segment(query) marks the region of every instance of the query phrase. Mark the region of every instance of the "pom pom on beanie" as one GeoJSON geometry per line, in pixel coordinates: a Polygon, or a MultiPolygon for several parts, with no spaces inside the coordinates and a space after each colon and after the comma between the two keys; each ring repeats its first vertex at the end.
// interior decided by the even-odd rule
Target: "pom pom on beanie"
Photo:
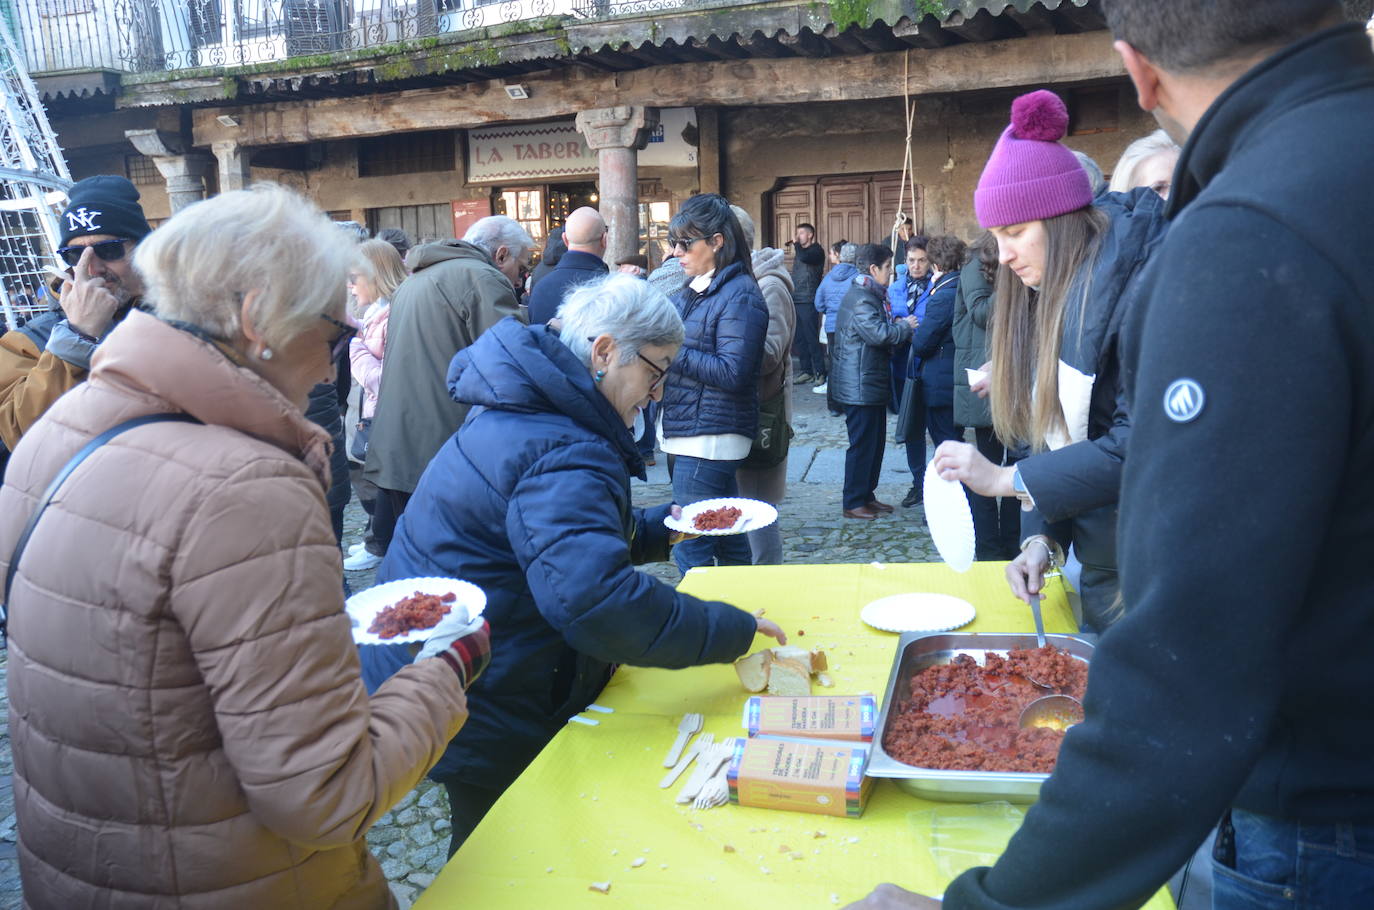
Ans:
{"type": "Polygon", "coordinates": [[[1066,135],[1069,122],[1069,115],[1066,105],[1058,96],[1048,90],[1038,90],[1014,99],[1011,110],[1011,122],[1015,138],[1047,142],[1060,140],[1066,135]]]}
{"type": "Polygon", "coordinates": [[[1052,92],[1041,90],[1018,97],[1012,104],[1011,123],[1003,132],[986,165],[975,193],[975,209],[980,225],[985,228],[1004,226],[1054,217],[1086,207],[1092,203],[1093,193],[1089,177],[1071,150],[1058,141],[1066,134],[1069,121],[1068,111],[1062,100],[1052,92]]]}

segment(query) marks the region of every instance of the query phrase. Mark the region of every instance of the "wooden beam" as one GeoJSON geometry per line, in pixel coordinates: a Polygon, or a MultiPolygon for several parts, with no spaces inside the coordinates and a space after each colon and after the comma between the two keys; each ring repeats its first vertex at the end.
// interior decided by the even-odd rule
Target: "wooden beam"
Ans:
{"type": "Polygon", "coordinates": [[[901,97],[903,89],[904,55],[910,52],[910,87],[914,94],[949,93],[1120,77],[1125,72],[1105,30],[1073,35],[1045,35],[986,43],[967,43],[939,49],[829,58],[819,79],[815,60],[806,58],[761,59],[664,65],[614,75],[571,70],[521,77],[532,97],[522,102],[508,99],[501,80],[352,97],[194,109],[194,144],[203,147],[221,141],[256,147],[425,130],[469,128],[492,124],[569,117],[582,110],[625,105],[662,107],[772,105],[901,97]],[[241,125],[227,128],[215,119],[225,113],[241,125]]]}

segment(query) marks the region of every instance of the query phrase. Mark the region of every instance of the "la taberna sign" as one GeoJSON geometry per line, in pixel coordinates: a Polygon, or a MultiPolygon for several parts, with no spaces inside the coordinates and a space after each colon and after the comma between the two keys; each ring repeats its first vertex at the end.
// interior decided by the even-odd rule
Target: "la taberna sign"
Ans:
{"type": "MultiPolygon", "coordinates": [[[[516,124],[468,130],[468,183],[513,183],[597,175],[598,165],[596,153],[589,149],[572,120],[547,123],[516,124]]],[[[639,166],[644,167],[694,167],[697,160],[695,110],[690,108],[661,109],[659,125],[651,135],[647,147],[639,153],[639,166]]]]}

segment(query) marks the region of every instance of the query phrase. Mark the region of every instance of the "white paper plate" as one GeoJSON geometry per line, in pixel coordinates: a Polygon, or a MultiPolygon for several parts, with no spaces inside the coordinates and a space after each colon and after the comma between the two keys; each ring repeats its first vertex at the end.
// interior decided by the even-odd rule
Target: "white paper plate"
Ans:
{"type": "Polygon", "coordinates": [[[769,503],[747,498],[716,498],[700,501],[682,508],[682,519],[675,519],[670,515],[664,518],[665,525],[672,530],[702,536],[724,536],[743,533],[764,527],[776,521],[778,516],[776,508],[769,503]],[[695,517],[702,512],[726,506],[738,508],[742,513],[732,528],[698,531],[693,524],[695,517]]]}
{"type": "Polygon", "coordinates": [[[937,474],[933,460],[927,464],[923,482],[923,501],[926,520],[933,541],[944,562],[958,573],[966,572],[973,564],[975,553],[975,533],[968,500],[963,487],[958,481],[946,481],[937,474]]]}
{"type": "Polygon", "coordinates": [[[956,629],[972,621],[976,614],[975,608],[967,601],[948,595],[936,593],[906,593],[885,597],[867,604],[861,611],[860,618],[866,623],[881,630],[895,632],[941,632],[956,629]]]}
{"type": "Polygon", "coordinates": [[[468,582],[456,579],[436,577],[418,577],[393,581],[356,593],[346,601],[346,611],[353,623],[353,640],[359,644],[404,644],[424,641],[431,637],[458,630],[467,624],[471,618],[481,615],[486,605],[486,596],[480,588],[468,582]],[[417,592],[428,594],[443,595],[451,593],[458,595],[451,611],[433,628],[416,630],[387,640],[367,631],[381,610],[417,592]]]}

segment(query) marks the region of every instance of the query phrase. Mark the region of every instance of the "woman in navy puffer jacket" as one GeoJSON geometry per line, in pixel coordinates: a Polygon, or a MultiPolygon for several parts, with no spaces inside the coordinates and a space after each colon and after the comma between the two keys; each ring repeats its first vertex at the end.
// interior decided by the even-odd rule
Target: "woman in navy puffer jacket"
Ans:
{"type": "MultiPolygon", "coordinates": [[[[685,325],[686,338],[665,383],[660,424],[660,447],[674,457],[673,490],[675,500],[683,506],[710,498],[737,496],[736,469],[749,453],[758,428],[759,403],[757,390],[769,318],[766,304],[752,273],[750,248],[727,200],[716,194],[701,194],[688,199],[670,223],[669,242],[690,281],[673,300],[685,325]]],[[[744,535],[699,537],[675,546],[674,559],[682,572],[699,565],[751,565],[751,552],[744,535]]]]}
{"type": "MultiPolygon", "coordinates": [[[[670,508],[632,509],[629,477],[645,475],[630,429],[637,411],[655,397],[683,335],[680,319],[663,294],[637,279],[619,274],[581,285],[558,310],[563,332],[504,319],[454,358],[447,378],[453,399],[475,406],[460,430],[436,453],[402,515],[377,581],[429,576],[459,577],[485,590],[492,641],[492,663],[468,691],[469,719],[430,774],[448,789],[453,821],[452,852],[554,734],[597,697],[617,663],[672,668],[731,661],[748,651],[757,631],[785,640],[777,626],[724,603],[700,601],[634,569],[634,563],[666,560],[670,538],[663,521],[670,508]]],[[[359,650],[369,690],[412,660],[405,646],[361,646],[359,650]]]]}

